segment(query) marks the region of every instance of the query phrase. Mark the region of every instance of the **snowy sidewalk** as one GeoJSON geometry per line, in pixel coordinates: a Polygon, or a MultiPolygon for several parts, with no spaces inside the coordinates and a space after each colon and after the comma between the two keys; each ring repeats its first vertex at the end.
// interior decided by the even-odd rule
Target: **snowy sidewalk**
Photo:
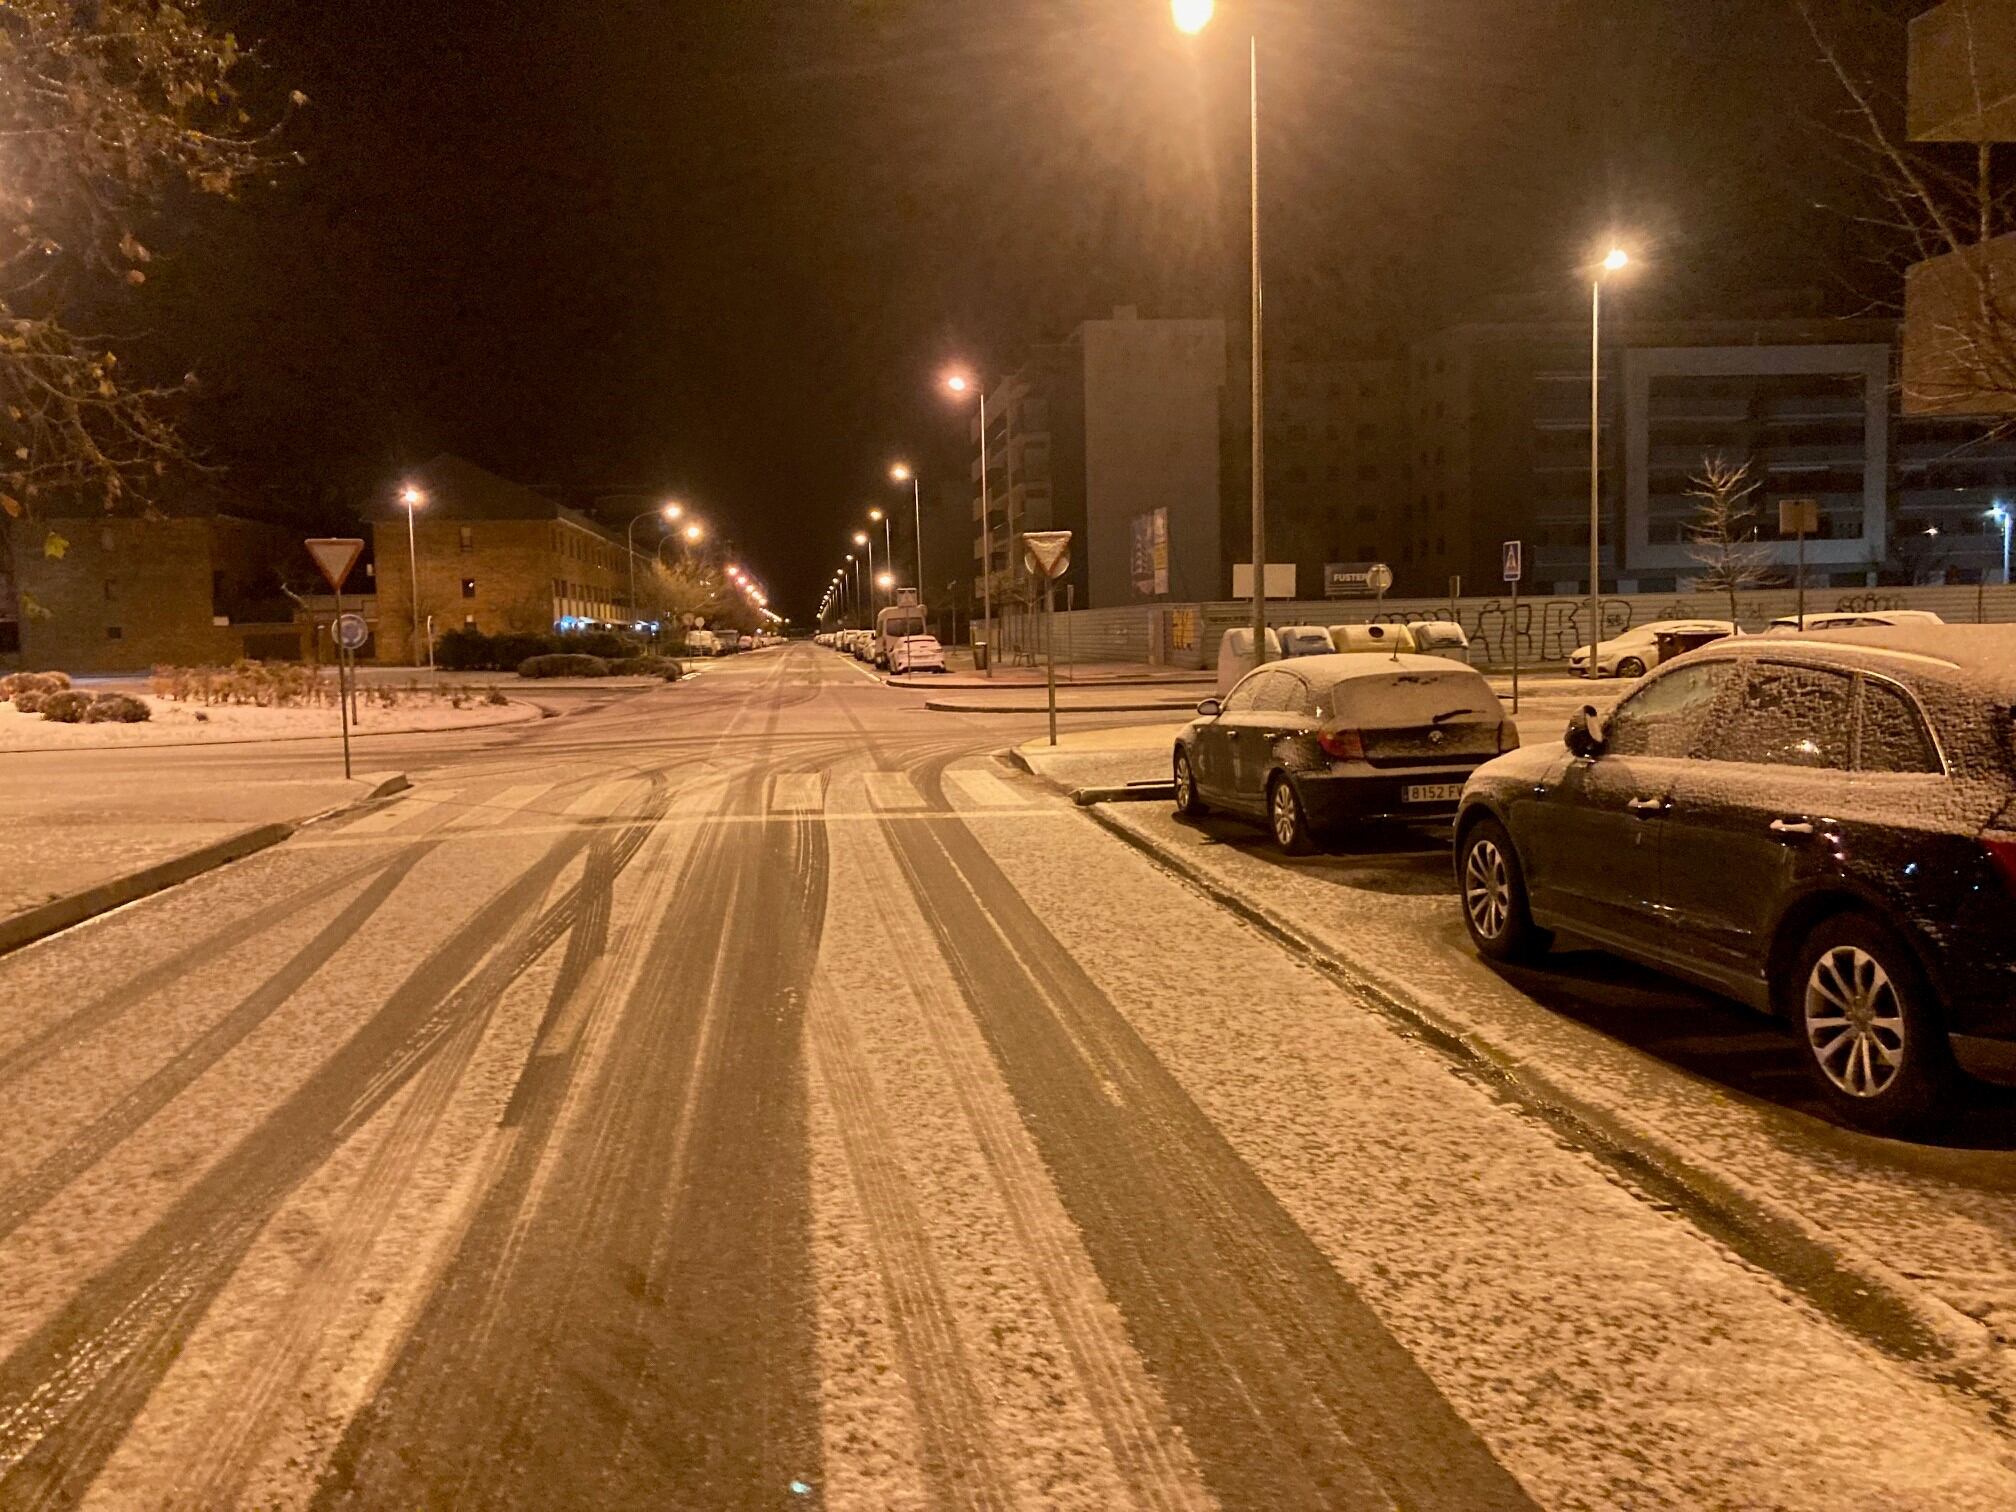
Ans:
{"type": "MultiPolygon", "coordinates": [[[[263,826],[290,827],[325,811],[368,798],[395,775],[378,771],[354,777],[236,777],[226,783],[139,779],[131,772],[84,797],[75,788],[53,793],[29,783],[10,783],[0,790],[0,950],[21,943],[22,920],[32,912],[155,871],[263,826]]],[[[111,908],[127,900],[108,890],[99,901],[111,908]]]]}

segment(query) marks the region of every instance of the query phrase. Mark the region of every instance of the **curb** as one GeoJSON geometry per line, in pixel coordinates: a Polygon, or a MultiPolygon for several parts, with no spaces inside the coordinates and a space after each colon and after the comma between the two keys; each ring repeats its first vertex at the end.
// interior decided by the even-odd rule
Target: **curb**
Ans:
{"type": "Polygon", "coordinates": [[[1089,787],[1077,789],[1071,793],[1072,802],[1081,807],[1089,807],[1095,804],[1142,802],[1174,799],[1174,783],[1151,779],[1128,783],[1123,786],[1089,787]]]}
{"type": "Polygon", "coordinates": [[[1817,1312],[1877,1350],[1918,1370],[1940,1386],[1978,1397],[2000,1417],[2016,1409],[2016,1382],[1983,1325],[1922,1290],[1880,1260],[1845,1247],[1794,1210],[1696,1163],[1689,1153],[1652,1130],[1562,1084],[1554,1075],[1481,1032],[1377,981],[1275,911],[1235,891],[1159,843],[1089,805],[1083,810],[1093,822],[1252,926],[1501,1097],[1519,1107],[1606,1167],[1653,1205],[1670,1207],[1697,1230],[1789,1288],[1817,1312]]]}
{"type": "Polygon", "coordinates": [[[0,955],[4,955],[286,841],[303,826],[326,820],[360,806],[409,789],[413,785],[403,773],[383,779],[370,793],[305,820],[272,822],[243,830],[182,854],[0,920],[0,955]]]}

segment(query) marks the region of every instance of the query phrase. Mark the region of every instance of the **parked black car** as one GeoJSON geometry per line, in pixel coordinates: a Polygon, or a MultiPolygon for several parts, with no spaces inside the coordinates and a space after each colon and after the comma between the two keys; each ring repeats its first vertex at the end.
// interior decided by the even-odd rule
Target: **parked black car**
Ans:
{"type": "Polygon", "coordinates": [[[1271,664],[1248,675],[1221,700],[1207,698],[1175,742],[1173,766],[1178,811],[1195,817],[1215,806],[1267,822],[1279,846],[1293,855],[1314,850],[1321,834],[1350,823],[1371,821],[1440,822],[1454,814],[1465,780],[1479,764],[1517,746],[1517,731],[1481,673],[1443,658],[1404,654],[1367,653],[1308,656],[1271,664]]]}
{"type": "Polygon", "coordinates": [[[1665,665],[1603,718],[1588,709],[1571,720],[1565,744],[1530,748],[1482,767],[1467,784],[1456,828],[1456,870],[1469,931],[1481,952],[1500,961],[1538,956],[1557,930],[1695,981],[1789,1020],[1822,1096],[1848,1117],[1878,1128],[1925,1122],[1945,1108],[1958,1067],[2002,1074],[2016,1057],[2016,627],[1916,627],[1722,641],[1665,665]]]}

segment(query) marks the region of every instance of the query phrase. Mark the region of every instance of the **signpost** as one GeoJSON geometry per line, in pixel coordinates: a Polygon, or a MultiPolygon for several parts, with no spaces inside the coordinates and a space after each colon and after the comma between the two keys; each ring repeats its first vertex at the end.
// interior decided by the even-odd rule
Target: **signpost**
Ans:
{"type": "Polygon", "coordinates": [[[1807,535],[1819,530],[1819,503],[1817,498],[1783,498],[1779,502],[1779,532],[1781,536],[1790,533],[1796,534],[1798,542],[1797,557],[1797,623],[1800,630],[1804,629],[1805,568],[1804,544],[1807,535]]]}
{"type": "Polygon", "coordinates": [[[310,538],[305,543],[308,552],[331,586],[337,613],[332,635],[337,647],[339,688],[339,726],[342,733],[345,778],[352,777],[349,725],[354,716],[349,703],[349,684],[346,667],[355,649],[362,646],[369,634],[369,627],[362,615],[344,612],[342,604],[343,586],[364,548],[364,541],[359,538],[310,538]]]}
{"type": "Polygon", "coordinates": [[[1031,575],[1042,578],[1045,583],[1048,725],[1050,746],[1057,746],[1057,698],[1054,634],[1054,582],[1069,569],[1072,531],[1026,532],[1022,536],[1026,564],[1031,575]]]}
{"type": "Polygon", "coordinates": [[[1512,688],[1512,713],[1518,715],[1520,703],[1520,628],[1518,618],[1518,593],[1523,574],[1523,541],[1514,540],[1501,543],[1502,577],[1510,589],[1511,603],[1512,688]]]}

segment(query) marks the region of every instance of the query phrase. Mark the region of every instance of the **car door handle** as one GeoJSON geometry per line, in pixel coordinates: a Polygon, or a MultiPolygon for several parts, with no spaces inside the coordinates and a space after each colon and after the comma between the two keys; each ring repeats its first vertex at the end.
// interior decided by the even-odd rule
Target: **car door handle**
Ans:
{"type": "Polygon", "coordinates": [[[1656,798],[1636,798],[1629,801],[1627,805],[1630,812],[1648,817],[1663,814],[1671,807],[1670,799],[1658,797],[1656,798]]]}
{"type": "Polygon", "coordinates": [[[1815,832],[1815,827],[1811,822],[1775,819],[1770,822],[1769,828],[1773,833],[1783,836],[1812,836],[1815,832]]]}

